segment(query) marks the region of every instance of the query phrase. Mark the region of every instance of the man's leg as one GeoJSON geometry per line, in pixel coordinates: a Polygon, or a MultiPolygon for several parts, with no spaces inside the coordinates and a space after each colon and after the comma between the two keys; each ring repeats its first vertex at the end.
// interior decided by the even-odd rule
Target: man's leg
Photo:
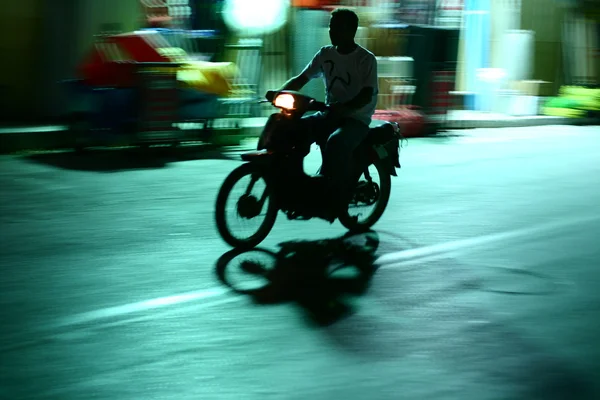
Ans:
{"type": "MultiPolygon", "coordinates": [[[[301,134],[306,136],[306,145],[309,146],[314,143],[318,144],[321,152],[322,158],[324,161],[324,152],[328,138],[341,126],[341,122],[338,118],[334,118],[329,114],[320,112],[315,114],[301,118],[297,127],[298,130],[301,134]]],[[[321,174],[321,170],[319,170],[317,174],[321,174]]]]}
{"type": "Polygon", "coordinates": [[[344,206],[349,191],[353,157],[354,151],[367,137],[369,130],[368,126],[356,120],[350,119],[346,119],[342,124],[328,139],[325,148],[325,153],[322,174],[327,177],[335,211],[337,212],[339,207],[344,206]]]}
{"type": "Polygon", "coordinates": [[[307,139],[312,143],[316,143],[324,146],[328,137],[340,127],[340,121],[332,117],[328,114],[319,112],[309,116],[301,117],[299,128],[303,133],[307,135],[307,139]]]}
{"type": "MultiPolygon", "coordinates": [[[[295,134],[302,136],[302,142],[301,146],[307,154],[310,152],[310,146],[315,142],[321,144],[334,132],[339,125],[336,125],[334,120],[325,113],[317,113],[312,115],[301,118],[294,128],[295,134]]],[[[300,200],[308,206],[314,206],[316,210],[321,210],[322,200],[327,184],[326,180],[320,176],[310,177],[307,181],[302,180],[296,183],[302,186],[306,184],[307,189],[301,192],[308,197],[300,200]]],[[[326,218],[326,215],[321,216],[326,218]]]]}

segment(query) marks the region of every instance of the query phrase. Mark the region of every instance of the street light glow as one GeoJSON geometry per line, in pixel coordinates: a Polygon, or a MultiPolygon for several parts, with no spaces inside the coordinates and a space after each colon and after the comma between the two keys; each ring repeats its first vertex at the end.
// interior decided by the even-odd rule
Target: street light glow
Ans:
{"type": "Polygon", "coordinates": [[[287,22],[287,15],[290,5],[290,0],[227,0],[223,12],[223,17],[225,22],[229,28],[244,36],[252,36],[268,34],[275,32],[281,28],[287,22]]]}

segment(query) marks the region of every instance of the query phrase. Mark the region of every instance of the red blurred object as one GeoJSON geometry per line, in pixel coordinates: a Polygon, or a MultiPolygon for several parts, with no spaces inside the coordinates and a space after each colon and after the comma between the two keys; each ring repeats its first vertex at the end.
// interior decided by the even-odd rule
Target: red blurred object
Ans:
{"type": "Polygon", "coordinates": [[[372,118],[376,120],[381,120],[398,123],[401,134],[405,137],[416,137],[420,135],[424,132],[425,124],[425,116],[419,111],[418,107],[408,106],[393,110],[377,110],[372,118]]]}
{"type": "Polygon", "coordinates": [[[429,113],[433,115],[446,115],[451,108],[452,110],[454,100],[452,95],[450,94],[455,88],[456,75],[455,71],[434,71],[433,73],[431,90],[432,96],[432,100],[431,109],[429,113]]]}
{"type": "Polygon", "coordinates": [[[109,43],[114,43],[119,46],[119,48],[127,53],[131,57],[133,61],[140,62],[170,62],[170,59],[160,54],[156,48],[156,44],[152,42],[151,38],[157,34],[145,33],[141,34],[133,33],[127,33],[113,36],[109,38],[109,43]]]}
{"type": "Polygon", "coordinates": [[[464,8],[464,0],[443,0],[439,3],[438,7],[442,10],[451,11],[462,11],[464,8]]]}
{"type": "Polygon", "coordinates": [[[178,102],[178,87],[176,74],[152,73],[146,72],[142,77],[142,97],[144,100],[140,115],[142,123],[139,128],[145,137],[150,138],[160,138],[170,134],[173,129],[173,124],[177,122],[179,109],[178,102]]]}
{"type": "Polygon", "coordinates": [[[318,9],[325,8],[333,6],[338,6],[340,2],[339,0],[292,0],[292,7],[307,8],[318,9]]]}
{"type": "Polygon", "coordinates": [[[143,34],[129,33],[102,38],[101,42],[95,44],[90,55],[84,61],[79,70],[81,76],[90,86],[111,87],[133,87],[136,83],[136,62],[170,62],[171,60],[159,53],[154,43],[150,40],[151,35],[143,34]],[[115,59],[114,54],[119,54],[125,59],[115,59]]]}
{"type": "Polygon", "coordinates": [[[101,50],[97,47],[95,47],[79,69],[79,73],[88,85],[98,87],[130,87],[134,86],[135,65],[133,62],[107,61],[103,58],[101,50]]]}

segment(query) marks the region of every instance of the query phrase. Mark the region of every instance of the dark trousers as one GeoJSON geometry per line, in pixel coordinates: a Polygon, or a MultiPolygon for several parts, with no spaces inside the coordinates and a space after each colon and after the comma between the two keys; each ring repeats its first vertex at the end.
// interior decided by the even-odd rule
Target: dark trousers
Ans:
{"type": "Polygon", "coordinates": [[[320,173],[327,179],[327,186],[334,202],[338,205],[345,200],[350,188],[353,157],[354,152],[357,148],[367,137],[370,127],[357,120],[350,118],[339,118],[326,113],[318,113],[313,115],[302,118],[302,130],[311,134],[312,141],[316,142],[321,148],[323,159],[323,163],[320,173]]]}

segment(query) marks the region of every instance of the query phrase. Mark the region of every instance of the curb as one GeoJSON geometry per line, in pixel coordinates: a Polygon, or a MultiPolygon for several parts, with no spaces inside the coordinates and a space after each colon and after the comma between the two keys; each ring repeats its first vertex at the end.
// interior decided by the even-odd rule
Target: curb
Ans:
{"type": "MultiPolygon", "coordinates": [[[[68,130],[66,126],[43,126],[43,127],[0,129],[0,154],[7,154],[25,151],[68,149],[75,149],[77,141],[76,134],[68,130]]],[[[538,117],[509,120],[462,120],[446,121],[441,131],[468,129],[493,128],[507,128],[561,125],[581,126],[588,125],[600,125],[600,118],[587,118],[579,119],[555,117],[538,117]]],[[[263,126],[262,122],[257,119],[238,128],[217,128],[210,144],[217,146],[237,146],[246,139],[260,136],[263,126]]],[[[194,141],[200,141],[191,134],[185,140],[194,141]]],[[[435,132],[431,135],[419,135],[423,137],[435,136],[435,132]]]]}
{"type": "MultiPolygon", "coordinates": [[[[52,127],[52,129],[37,128],[21,129],[14,131],[5,130],[0,132],[0,154],[8,154],[26,151],[36,151],[66,149],[75,149],[77,142],[77,135],[65,127],[52,127]]],[[[237,129],[217,129],[213,138],[210,144],[217,146],[237,146],[246,138],[258,137],[261,133],[262,127],[244,127],[237,129]]],[[[197,142],[201,142],[195,135],[184,135],[184,141],[197,142]]],[[[114,146],[120,146],[118,143],[114,146]]]]}
{"type": "Polygon", "coordinates": [[[512,128],[531,127],[556,125],[577,126],[596,125],[600,124],[600,119],[596,118],[573,118],[551,117],[538,117],[534,118],[521,118],[502,120],[456,120],[447,122],[444,127],[445,130],[466,129],[478,129],[501,128],[512,128]]]}
{"type": "Polygon", "coordinates": [[[49,150],[65,148],[75,148],[75,137],[68,130],[63,128],[47,129],[20,129],[15,132],[0,132],[0,154],[8,154],[21,151],[30,150],[49,150]]]}

